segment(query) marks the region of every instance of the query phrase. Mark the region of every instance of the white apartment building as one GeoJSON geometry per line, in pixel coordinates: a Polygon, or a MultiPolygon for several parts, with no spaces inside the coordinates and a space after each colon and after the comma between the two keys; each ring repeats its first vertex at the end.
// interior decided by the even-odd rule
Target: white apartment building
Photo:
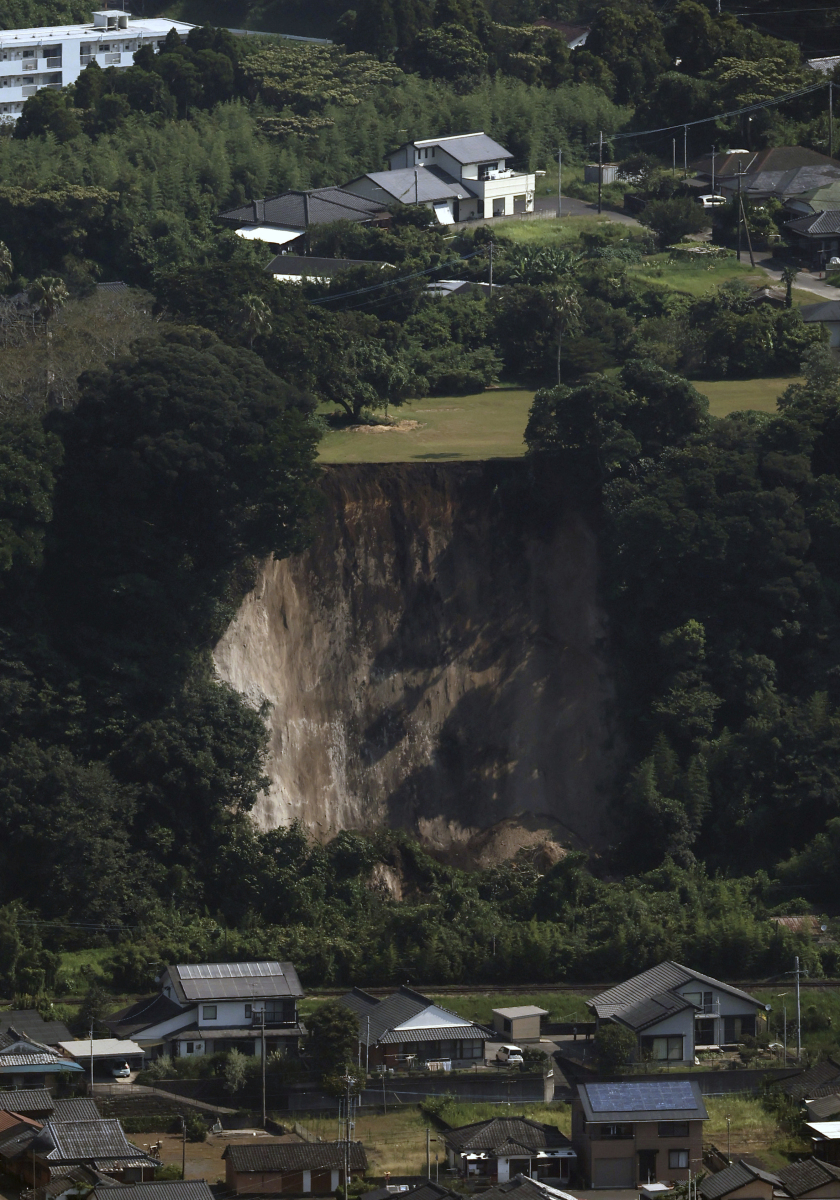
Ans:
{"type": "Polygon", "coordinates": [[[43,87],[62,87],[73,83],[88,64],[94,60],[103,68],[132,66],[134,53],[142,46],[150,44],[157,53],[171,28],[183,37],[194,27],[190,24],[166,19],[131,20],[131,13],[118,10],[92,12],[92,23],[0,31],[0,120],[8,122],[17,119],[27,98],[43,87]]]}
{"type": "Polygon", "coordinates": [[[433,210],[439,222],[445,224],[477,218],[509,216],[534,211],[535,174],[514,169],[509,165],[512,154],[484,132],[408,142],[389,155],[390,171],[369,173],[347,183],[343,190],[387,204],[398,202],[423,204],[433,210]]]}

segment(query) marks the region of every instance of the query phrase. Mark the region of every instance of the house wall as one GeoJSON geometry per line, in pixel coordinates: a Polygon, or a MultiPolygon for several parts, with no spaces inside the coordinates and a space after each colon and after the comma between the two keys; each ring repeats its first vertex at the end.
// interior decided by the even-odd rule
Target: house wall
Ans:
{"type": "Polygon", "coordinates": [[[515,1042],[539,1041],[540,1035],[540,1017],[536,1015],[524,1017],[518,1017],[509,1019],[494,1011],[493,1016],[493,1027],[506,1039],[515,1042]]]}
{"type": "MultiPolygon", "coordinates": [[[[300,1195],[304,1194],[327,1195],[336,1190],[344,1172],[328,1169],[292,1172],[235,1172],[229,1158],[226,1160],[226,1185],[228,1190],[238,1195],[270,1195],[285,1194],[300,1195]]],[[[351,1171],[351,1177],[355,1179],[363,1177],[363,1171],[356,1169],[351,1171]]]]}
{"type": "Polygon", "coordinates": [[[721,1200],[772,1200],[774,1192],[773,1185],[760,1179],[756,1179],[747,1184],[728,1192],[721,1200]]]}
{"type": "Polygon", "coordinates": [[[683,1055],[682,1060],[671,1060],[674,1061],[693,1062],[694,1056],[694,1028],[695,1022],[693,1009],[687,1009],[682,1012],[674,1014],[653,1026],[646,1029],[639,1035],[639,1055],[642,1056],[643,1039],[654,1037],[674,1036],[679,1035],[683,1037],[683,1055]]]}
{"type": "Polygon", "coordinates": [[[639,1151],[656,1151],[656,1181],[685,1181],[702,1168],[702,1121],[688,1121],[688,1136],[661,1136],[658,1131],[659,1121],[632,1123],[632,1136],[612,1137],[601,1137],[599,1133],[600,1122],[586,1122],[581,1104],[575,1099],[572,1106],[572,1145],[578,1156],[578,1162],[588,1187],[596,1187],[597,1165],[600,1161],[634,1159],[634,1184],[648,1181],[639,1179],[639,1151]],[[685,1168],[669,1166],[669,1150],[687,1150],[689,1166],[685,1168]]]}

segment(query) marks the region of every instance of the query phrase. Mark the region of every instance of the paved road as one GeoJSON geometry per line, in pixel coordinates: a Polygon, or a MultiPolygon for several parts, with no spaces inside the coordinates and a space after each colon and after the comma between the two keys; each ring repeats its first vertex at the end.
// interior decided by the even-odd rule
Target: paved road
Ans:
{"type": "MultiPolygon", "coordinates": [[[[813,273],[803,269],[798,272],[794,283],[794,287],[814,293],[818,297],[829,300],[840,300],[840,289],[820,279],[813,273]]],[[[765,270],[775,283],[780,283],[784,264],[780,264],[769,255],[757,254],[755,257],[757,266],[765,270]]],[[[748,255],[742,255],[742,261],[749,261],[748,255]]]]}
{"type": "MultiPolygon", "coordinates": [[[[597,204],[570,197],[562,196],[562,216],[597,216],[597,204]]],[[[639,226],[639,222],[633,217],[621,212],[614,211],[604,207],[601,214],[602,218],[622,224],[632,226],[639,226]]],[[[551,213],[556,216],[557,206],[557,200],[553,197],[537,197],[534,206],[537,212],[551,213]]]]}

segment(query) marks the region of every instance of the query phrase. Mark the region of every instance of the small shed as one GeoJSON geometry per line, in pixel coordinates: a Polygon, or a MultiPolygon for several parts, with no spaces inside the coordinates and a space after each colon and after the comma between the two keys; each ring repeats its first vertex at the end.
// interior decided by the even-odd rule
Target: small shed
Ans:
{"type": "MultiPolygon", "coordinates": [[[[346,1144],[342,1142],[329,1143],[275,1142],[255,1145],[230,1143],[221,1156],[226,1164],[226,1183],[228,1191],[236,1195],[278,1195],[282,1193],[324,1195],[334,1193],[343,1181],[346,1144]]],[[[367,1160],[363,1144],[353,1141],[349,1146],[349,1165],[352,1178],[361,1178],[367,1170],[367,1160]]]]}
{"type": "Polygon", "coordinates": [[[821,1122],[806,1122],[805,1127],[813,1143],[814,1153],[821,1161],[836,1166],[840,1166],[840,1120],[821,1122]]]}
{"type": "Polygon", "coordinates": [[[602,171],[602,185],[613,184],[617,180],[620,167],[619,163],[611,162],[601,164],[601,166],[597,163],[586,164],[584,168],[584,183],[597,183],[599,176],[599,170],[602,171]]]}
{"type": "Polygon", "coordinates": [[[493,1027],[502,1037],[518,1044],[539,1042],[540,1038],[542,1020],[548,1016],[548,1011],[535,1006],[528,1005],[493,1010],[493,1027]]]}

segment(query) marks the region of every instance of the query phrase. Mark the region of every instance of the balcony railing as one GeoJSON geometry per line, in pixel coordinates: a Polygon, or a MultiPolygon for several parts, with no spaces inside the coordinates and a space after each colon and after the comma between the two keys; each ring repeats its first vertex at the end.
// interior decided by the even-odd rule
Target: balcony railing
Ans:
{"type": "Polygon", "coordinates": [[[46,66],[51,69],[60,68],[62,67],[62,57],[61,56],[57,57],[48,57],[46,60],[46,66]]]}
{"type": "Polygon", "coordinates": [[[24,85],[22,88],[22,94],[23,98],[27,98],[33,96],[38,89],[36,85],[29,84],[31,85],[24,85]]]}
{"type": "Polygon", "coordinates": [[[37,60],[27,60],[22,63],[22,70],[26,72],[27,71],[36,71],[38,66],[37,60]]]}
{"type": "Polygon", "coordinates": [[[720,1002],[716,1001],[711,1003],[699,1005],[696,1009],[695,1014],[695,1019],[701,1019],[705,1017],[720,1017],[720,1002]]]}
{"type": "Polygon", "coordinates": [[[106,65],[110,65],[119,64],[121,61],[121,53],[109,53],[105,55],[105,61],[106,65]]]}

